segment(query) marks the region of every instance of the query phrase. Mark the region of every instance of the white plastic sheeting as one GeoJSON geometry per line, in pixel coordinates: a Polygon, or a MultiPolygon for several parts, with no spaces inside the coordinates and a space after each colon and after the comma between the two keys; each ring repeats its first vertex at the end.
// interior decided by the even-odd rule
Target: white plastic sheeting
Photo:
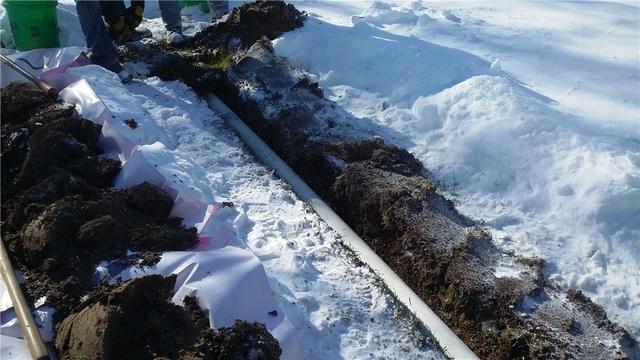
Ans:
{"type": "MultiPolygon", "coordinates": [[[[23,58],[32,65],[32,72],[56,86],[60,90],[60,99],[74,105],[81,116],[103,126],[99,143],[106,152],[118,157],[123,161],[123,167],[115,183],[116,188],[130,187],[146,181],[159,187],[175,201],[171,216],[182,217],[186,226],[195,226],[199,234],[199,244],[194,251],[164,253],[160,262],[151,268],[141,269],[133,268],[127,270],[117,278],[139,277],[147,274],[178,275],[173,301],[180,305],[185,295],[195,296],[203,308],[208,310],[212,328],[230,326],[238,319],[265,323],[266,327],[279,341],[283,350],[282,358],[300,358],[299,341],[292,324],[286,319],[269,286],[265,272],[258,258],[244,247],[237,238],[232,224],[224,219],[215,219],[221,205],[215,202],[204,184],[198,181],[198,166],[180,153],[171,151],[161,142],[151,142],[151,137],[145,137],[145,128],[132,129],[113,117],[107,106],[85,80],[66,72],[67,68],[86,65],[79,48],[38,50],[10,55],[14,60],[23,58]]],[[[27,352],[26,344],[15,330],[15,318],[9,309],[3,306],[0,326],[2,330],[0,349],[1,359],[18,358],[27,352]]],[[[2,86],[21,78],[2,66],[2,86]]],[[[51,329],[43,331],[45,339],[50,338],[51,329]]],[[[1,288],[0,300],[4,298],[5,289],[1,288]]]]}
{"type": "MultiPolygon", "coordinates": [[[[46,49],[38,49],[6,55],[13,60],[19,65],[31,73],[37,76],[43,75],[52,71],[59,73],[64,72],[69,66],[73,66],[74,62],[78,63],[86,63],[79,56],[82,52],[82,48],[78,47],[66,47],[68,48],[46,49]]],[[[23,81],[25,79],[14,70],[6,66],[2,66],[0,73],[0,83],[2,88],[6,87],[10,82],[18,80],[23,81]]]]}

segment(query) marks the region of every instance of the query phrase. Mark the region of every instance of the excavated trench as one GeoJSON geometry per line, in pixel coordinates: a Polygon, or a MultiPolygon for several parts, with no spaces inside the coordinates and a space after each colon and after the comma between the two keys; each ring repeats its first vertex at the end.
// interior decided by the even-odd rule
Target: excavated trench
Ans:
{"type": "MultiPolygon", "coordinates": [[[[272,53],[269,40],[302,25],[305,17],[292,6],[281,2],[258,2],[235,9],[227,22],[206,29],[180,48],[159,44],[136,45],[121,49],[124,55],[156,65],[151,73],[167,80],[180,79],[201,93],[214,92],[258,133],[326,201],[480,357],[489,359],[520,358],[633,358],[635,342],[623,328],[611,322],[604,311],[579,291],[548,287],[542,274],[543,260],[516,257],[498,250],[487,231],[459,213],[426,176],[422,164],[409,153],[356,126],[358,121],[322,96],[322,90],[303,73],[272,53]],[[518,278],[496,276],[496,268],[504,265],[519,272],[518,278]]],[[[32,300],[45,295],[57,311],[55,344],[60,357],[149,358],[244,358],[256,347],[269,359],[278,357],[281,349],[263,326],[238,322],[232,328],[210,331],[206,317],[193,300],[187,297],[183,308],[168,301],[175,279],[150,276],[116,286],[100,286],[91,281],[92,272],[98,260],[119,259],[124,263],[140,260],[125,258],[127,248],[136,250],[147,264],[155,262],[159,251],[187,249],[195,240],[195,232],[166,217],[172,201],[151,185],[143,184],[131,189],[114,191],[108,189],[121,164],[102,155],[96,143],[100,127],[78,117],[72,110],[53,103],[32,87],[13,84],[2,92],[2,235],[16,264],[27,273],[26,292],[32,300]],[[104,237],[105,230],[119,235],[104,237]]]]}
{"type": "Polygon", "coordinates": [[[546,285],[542,271],[544,260],[518,257],[504,252],[495,246],[489,233],[478,224],[458,213],[453,204],[438,193],[436,185],[428,179],[421,163],[405,150],[386,143],[378,136],[356,125],[364,120],[353,118],[334,103],[323,98],[322,90],[301,71],[289,65],[286,60],[275,56],[269,40],[303,25],[303,14],[282,2],[260,2],[244,5],[231,13],[228,21],[206,29],[178,49],[161,43],[125,48],[123,55],[153,64],[152,74],[167,80],[180,79],[201,93],[213,92],[220,98],[278,153],[394,270],[463,340],[479,357],[487,359],[523,358],[630,358],[636,356],[636,342],[624,329],[610,321],[602,309],[579,291],[546,285]],[[497,276],[496,268],[505,266],[521,274],[517,277],[497,276]]]}
{"type": "Polygon", "coordinates": [[[54,308],[55,349],[60,358],[121,359],[153,359],[159,357],[190,359],[247,358],[251,352],[262,354],[264,359],[278,359],[280,346],[263,325],[240,322],[229,328],[212,331],[205,313],[201,311],[194,299],[185,299],[185,308],[169,302],[175,279],[158,276],[147,276],[116,286],[101,285],[94,276],[96,266],[102,260],[116,260],[122,268],[132,264],[151,265],[158,261],[160,252],[190,249],[197,241],[195,228],[185,228],[179,219],[168,217],[174,201],[158,188],[146,183],[126,189],[114,190],[109,188],[120,169],[120,162],[104,156],[97,143],[102,127],[78,116],[74,109],[52,101],[34,86],[23,83],[12,83],[0,92],[2,111],[1,152],[2,168],[1,233],[16,268],[25,272],[25,294],[31,302],[45,296],[48,305],[54,308]]]}

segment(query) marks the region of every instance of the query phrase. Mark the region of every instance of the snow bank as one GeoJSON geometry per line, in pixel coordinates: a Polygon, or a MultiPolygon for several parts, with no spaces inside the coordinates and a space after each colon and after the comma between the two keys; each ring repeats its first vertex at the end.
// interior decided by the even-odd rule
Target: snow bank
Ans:
{"type": "MultiPolygon", "coordinates": [[[[502,35],[495,39],[474,37],[473,31],[487,25],[482,19],[471,19],[472,10],[450,8],[445,4],[405,3],[398,5],[378,1],[372,5],[359,3],[337,10],[321,3],[308,4],[317,16],[331,23],[311,18],[303,27],[274,41],[275,53],[288,57],[291,62],[317,75],[327,95],[355,116],[370,118],[382,127],[387,140],[403,145],[416,155],[456,201],[462,212],[484,222],[492,229],[501,246],[521,254],[541,256],[550,262],[547,270],[551,280],[563,285],[582,289],[636,336],[640,335],[640,171],[638,161],[640,154],[640,98],[628,97],[640,88],[638,63],[632,66],[637,74],[620,83],[615,75],[624,76],[629,68],[601,61],[600,68],[576,66],[576,74],[602,69],[600,83],[630,99],[622,108],[616,100],[599,99],[621,116],[609,122],[575,113],[566,101],[559,103],[526,87],[512,75],[502,71],[514,68],[514,56],[521,56],[522,63],[532,63],[533,55],[521,49],[529,43],[547,57],[545,64],[555,73],[564,68],[567,75],[574,69],[566,66],[571,57],[556,50],[557,42],[532,37],[520,38],[526,32],[506,27],[519,25],[528,5],[499,3],[477,10],[499,19],[491,30],[502,35]],[[435,45],[433,41],[472,49],[485,60],[470,53],[435,45]],[[500,59],[487,53],[488,49],[499,49],[500,59]],[[336,25],[348,22],[356,24],[351,26],[336,25]],[[629,116],[628,105],[636,115],[629,116]],[[514,38],[529,42],[520,44],[514,38]]],[[[573,13],[597,14],[600,4],[586,10],[564,4],[561,11],[554,7],[550,11],[559,18],[546,24],[556,24],[543,30],[550,37],[563,16],[573,13]]],[[[546,81],[543,68],[518,66],[519,73],[543,89],[536,81],[546,81]]],[[[626,34],[631,23],[621,22],[615,26],[609,16],[604,21],[614,30],[626,34]]],[[[621,45],[628,41],[625,34],[617,38],[621,45]]],[[[586,95],[580,98],[587,106],[591,98],[586,95]]],[[[578,40],[581,35],[577,34],[566,41],[578,40]]],[[[625,17],[616,9],[618,18],[625,17]]]]}
{"type": "Polygon", "coordinates": [[[504,240],[506,246],[552,260],[551,277],[568,286],[582,289],[595,296],[595,301],[604,302],[611,298],[622,310],[638,309],[640,301],[637,296],[640,289],[640,247],[637,241],[640,237],[640,168],[628,160],[635,146],[633,141],[626,142],[605,135],[591,133],[570,115],[554,110],[543,100],[503,77],[480,76],[470,79],[422,101],[431,107],[437,107],[442,126],[429,132],[421,139],[413,137],[418,144],[414,150],[436,174],[455,174],[456,190],[464,191],[460,206],[467,213],[486,220],[504,240]]]}
{"type": "Polygon", "coordinates": [[[281,38],[274,41],[275,49],[278,55],[287,57],[297,66],[315,72],[324,86],[332,86],[345,84],[383,96],[399,106],[409,106],[418,96],[435,93],[470,77],[488,72],[490,64],[474,56],[455,49],[443,47],[416,39],[391,34],[365,23],[359,23],[352,27],[339,26],[309,18],[302,29],[284,34],[281,38]]]}

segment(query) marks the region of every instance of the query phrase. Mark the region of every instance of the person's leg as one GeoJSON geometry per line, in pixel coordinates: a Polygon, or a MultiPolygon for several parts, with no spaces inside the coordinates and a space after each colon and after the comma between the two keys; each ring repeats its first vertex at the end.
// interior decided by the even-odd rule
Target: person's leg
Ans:
{"type": "Polygon", "coordinates": [[[116,49],[102,19],[100,3],[96,0],[76,0],[76,7],[81,27],[86,39],[87,47],[91,48],[92,52],[90,56],[92,63],[99,65],[117,74],[122,83],[126,83],[132,80],[132,75],[125,69],[121,65],[118,58],[116,49]]]}
{"type": "Polygon", "coordinates": [[[116,50],[111,38],[107,31],[102,18],[100,2],[96,0],[77,0],[76,7],[82,31],[84,33],[88,48],[92,49],[91,61],[96,64],[107,68],[118,62],[116,50]]]}
{"type": "Polygon", "coordinates": [[[124,15],[126,8],[123,0],[113,1],[109,0],[107,1],[100,1],[101,9],[101,13],[104,17],[107,23],[114,24],[124,15]]]}
{"type": "Polygon", "coordinates": [[[167,31],[182,32],[181,20],[180,13],[181,9],[177,1],[173,0],[158,0],[159,4],[160,11],[163,22],[167,31]]]}
{"type": "Polygon", "coordinates": [[[123,1],[100,1],[101,13],[106,23],[106,30],[115,41],[120,42],[125,37],[128,32],[127,25],[125,19],[125,13],[126,9],[123,1]]]}

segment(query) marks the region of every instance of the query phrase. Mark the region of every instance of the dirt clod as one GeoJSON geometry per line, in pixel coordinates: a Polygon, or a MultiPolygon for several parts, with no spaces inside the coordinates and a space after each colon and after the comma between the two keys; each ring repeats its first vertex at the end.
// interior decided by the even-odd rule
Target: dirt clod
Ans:
{"type": "Polygon", "coordinates": [[[59,314],[64,314],[66,309],[76,304],[80,295],[91,287],[91,276],[99,260],[122,258],[128,250],[147,252],[174,250],[186,250],[194,245],[196,238],[195,229],[186,229],[177,221],[167,221],[172,200],[158,189],[146,183],[128,189],[101,193],[96,200],[84,200],[80,195],[68,196],[47,206],[39,216],[24,226],[20,234],[20,241],[16,239],[16,247],[21,245],[19,262],[30,270],[30,281],[27,285],[33,296],[48,296],[53,305],[58,307],[59,314]],[[71,293],[60,287],[66,281],[74,281],[75,287],[71,293]]]}
{"type": "Polygon", "coordinates": [[[304,15],[292,5],[279,1],[259,1],[248,3],[233,9],[226,21],[215,25],[204,30],[194,36],[193,44],[217,47],[221,45],[228,47],[233,46],[237,40],[242,48],[248,48],[256,41],[264,36],[272,40],[286,32],[302,26],[304,21],[304,15]]]}
{"type": "Polygon", "coordinates": [[[99,359],[152,359],[157,356],[165,356],[171,358],[177,358],[179,351],[191,345],[196,341],[198,333],[187,313],[184,309],[169,302],[175,280],[175,276],[169,278],[153,275],[134,280],[99,295],[81,310],[67,317],[59,326],[55,344],[60,357],[99,359]]]}
{"type": "Polygon", "coordinates": [[[278,342],[273,338],[262,324],[237,321],[232,327],[224,328],[214,331],[210,329],[207,316],[194,297],[185,297],[183,307],[170,302],[176,276],[164,277],[157,275],[151,275],[130,281],[118,286],[99,289],[78,309],[59,324],[55,345],[60,357],[96,359],[155,359],[159,358],[178,359],[278,359],[281,352],[278,342]]]}
{"type": "Polygon", "coordinates": [[[128,119],[124,120],[125,125],[132,129],[136,129],[138,126],[138,124],[136,120],[132,118],[130,119],[128,119]]]}

